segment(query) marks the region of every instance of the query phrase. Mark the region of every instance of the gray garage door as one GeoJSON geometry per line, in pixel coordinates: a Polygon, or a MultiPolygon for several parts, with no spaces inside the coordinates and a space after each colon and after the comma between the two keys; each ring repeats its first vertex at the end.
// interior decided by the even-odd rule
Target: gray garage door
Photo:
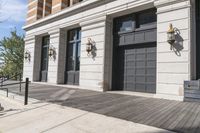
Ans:
{"type": "Polygon", "coordinates": [[[122,90],[141,92],[155,93],[156,89],[156,45],[155,43],[153,44],[142,44],[130,46],[126,46],[118,47],[117,50],[116,66],[117,66],[115,73],[116,73],[115,83],[116,85],[115,87],[118,89],[124,89],[122,90]]]}

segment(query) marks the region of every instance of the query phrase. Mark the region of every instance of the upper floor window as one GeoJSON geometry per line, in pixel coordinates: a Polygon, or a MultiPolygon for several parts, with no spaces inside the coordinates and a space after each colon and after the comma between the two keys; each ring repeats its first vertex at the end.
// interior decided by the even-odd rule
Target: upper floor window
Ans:
{"type": "Polygon", "coordinates": [[[147,28],[153,25],[155,25],[156,21],[157,21],[156,10],[154,9],[149,9],[151,10],[147,10],[140,12],[136,13],[127,15],[125,16],[119,17],[114,19],[114,30],[115,32],[113,33],[126,32],[130,32],[136,30],[134,29],[143,28],[147,28]]]}
{"type": "Polygon", "coordinates": [[[140,13],[138,13],[137,17],[138,15],[138,23],[137,24],[138,28],[142,28],[146,26],[150,25],[156,22],[157,21],[156,10],[151,9],[140,13]]]}
{"type": "Polygon", "coordinates": [[[127,15],[129,16],[124,16],[116,19],[115,22],[115,28],[117,32],[122,32],[133,31],[131,30],[135,29],[135,17],[132,15],[127,15]]]}

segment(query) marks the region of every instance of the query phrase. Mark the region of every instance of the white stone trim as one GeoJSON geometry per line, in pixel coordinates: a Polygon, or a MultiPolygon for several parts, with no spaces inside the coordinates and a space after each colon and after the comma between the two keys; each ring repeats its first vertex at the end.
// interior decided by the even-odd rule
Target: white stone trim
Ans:
{"type": "Polygon", "coordinates": [[[189,0],[155,0],[154,5],[155,6],[158,8],[159,7],[167,6],[170,5],[181,2],[187,1],[189,0]]]}
{"type": "Polygon", "coordinates": [[[157,14],[164,13],[166,12],[178,10],[186,8],[190,8],[192,6],[190,5],[185,5],[178,7],[164,10],[160,11],[157,11],[157,14]]]}
{"type": "Polygon", "coordinates": [[[98,16],[100,17],[96,17],[96,19],[91,19],[87,21],[86,20],[81,23],[80,24],[81,28],[82,27],[93,24],[105,21],[106,20],[106,16],[98,16]]]}

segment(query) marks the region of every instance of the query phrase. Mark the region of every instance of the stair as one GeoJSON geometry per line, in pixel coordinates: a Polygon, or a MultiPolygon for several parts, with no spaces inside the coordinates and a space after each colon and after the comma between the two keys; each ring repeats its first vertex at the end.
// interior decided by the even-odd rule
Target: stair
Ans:
{"type": "Polygon", "coordinates": [[[200,80],[194,80],[190,81],[185,81],[184,84],[184,101],[189,102],[199,102],[200,104],[200,80]]]}

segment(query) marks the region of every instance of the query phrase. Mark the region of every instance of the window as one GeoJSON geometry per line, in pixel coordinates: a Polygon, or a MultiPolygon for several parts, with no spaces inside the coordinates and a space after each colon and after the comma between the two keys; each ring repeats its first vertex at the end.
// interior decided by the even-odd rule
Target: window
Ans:
{"type": "Polygon", "coordinates": [[[134,16],[130,15],[132,16],[129,15],[127,16],[125,16],[118,18],[115,20],[116,24],[115,23],[116,27],[116,32],[122,32],[133,31],[135,29],[135,25],[134,16]]]}
{"type": "Polygon", "coordinates": [[[114,34],[118,34],[119,33],[135,31],[136,28],[149,28],[151,26],[155,26],[155,24],[157,20],[156,9],[151,9],[147,10],[140,12],[120,17],[114,19],[114,34]]]}
{"type": "Polygon", "coordinates": [[[156,10],[147,10],[147,11],[139,13],[137,16],[138,21],[137,24],[138,28],[140,28],[153,24],[157,21],[156,10]]]}
{"type": "Polygon", "coordinates": [[[75,29],[68,32],[68,37],[69,37],[68,41],[67,58],[67,71],[79,71],[80,67],[80,54],[81,50],[80,52],[81,44],[81,34],[80,27],[79,29],[75,29]]]}

